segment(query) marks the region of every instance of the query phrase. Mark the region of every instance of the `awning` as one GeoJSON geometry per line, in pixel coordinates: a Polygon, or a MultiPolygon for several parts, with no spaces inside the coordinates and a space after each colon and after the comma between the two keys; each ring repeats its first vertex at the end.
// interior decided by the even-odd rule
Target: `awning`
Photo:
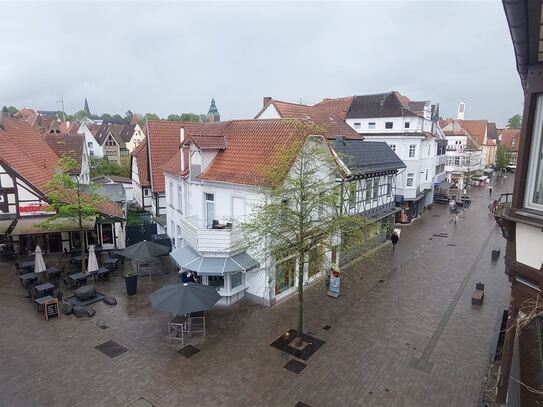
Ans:
{"type": "Polygon", "coordinates": [[[13,219],[9,219],[5,220],[0,220],[0,235],[5,234],[6,234],[7,230],[13,222],[13,219]]]}
{"type": "MultiPolygon", "coordinates": [[[[69,218],[61,217],[57,218],[47,229],[38,225],[51,217],[49,216],[33,216],[28,218],[22,217],[19,218],[15,227],[11,233],[11,235],[25,235],[49,233],[78,231],[79,228],[77,220],[69,218]]],[[[83,220],[83,230],[91,230],[94,228],[96,218],[83,220]]]]}
{"type": "Polygon", "coordinates": [[[174,250],[170,254],[171,257],[179,267],[196,272],[201,275],[224,275],[225,272],[236,272],[241,271],[245,272],[251,269],[259,267],[259,263],[245,252],[240,253],[233,256],[221,257],[202,256],[188,245],[174,250]]]}

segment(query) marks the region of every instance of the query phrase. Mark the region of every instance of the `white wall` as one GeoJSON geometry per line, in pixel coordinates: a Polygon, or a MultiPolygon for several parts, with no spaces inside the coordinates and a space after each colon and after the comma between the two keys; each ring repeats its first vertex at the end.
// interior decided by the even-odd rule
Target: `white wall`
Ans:
{"type": "Polygon", "coordinates": [[[543,264],[543,239],[543,231],[539,228],[533,227],[517,222],[516,225],[516,253],[517,261],[530,267],[540,270],[543,264]]]}
{"type": "Polygon", "coordinates": [[[259,119],[277,119],[281,118],[275,107],[271,104],[269,104],[265,110],[261,114],[258,118],[259,119]]]}
{"type": "Polygon", "coordinates": [[[90,157],[99,158],[103,157],[103,152],[102,148],[98,143],[85,123],[81,123],[78,133],[84,134],[85,138],[85,143],[88,149],[89,155],[90,157]]]}
{"type": "Polygon", "coordinates": [[[399,117],[359,119],[346,119],[347,124],[358,132],[365,133],[385,133],[412,132],[431,131],[431,122],[423,119],[422,117],[399,117]],[[393,124],[392,130],[385,128],[385,122],[392,122],[393,124]],[[375,123],[375,128],[370,128],[369,123],[375,123]],[[406,123],[409,123],[409,128],[404,127],[406,123]],[[360,126],[355,124],[360,122],[360,126]]]}

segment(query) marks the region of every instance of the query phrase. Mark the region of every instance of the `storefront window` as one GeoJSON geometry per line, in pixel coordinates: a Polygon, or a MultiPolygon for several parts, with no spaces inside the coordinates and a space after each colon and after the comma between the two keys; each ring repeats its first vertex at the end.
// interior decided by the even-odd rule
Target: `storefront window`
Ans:
{"type": "Polygon", "coordinates": [[[96,226],[95,229],[88,231],[87,232],[87,237],[88,245],[98,245],[98,236],[96,230],[96,226]]]}
{"type": "Polygon", "coordinates": [[[292,258],[281,262],[276,265],[276,270],[275,293],[276,295],[286,291],[294,286],[295,274],[296,262],[296,258],[294,257],[292,258]]]}
{"type": "Polygon", "coordinates": [[[62,242],[61,233],[50,233],[47,235],[48,245],[48,251],[51,252],[62,252],[62,242]]]}
{"type": "Polygon", "coordinates": [[[224,277],[222,276],[208,276],[208,285],[217,288],[223,288],[224,286],[224,277]]]}
{"type": "Polygon", "coordinates": [[[231,276],[231,287],[232,289],[237,287],[243,284],[243,276],[242,272],[238,272],[236,273],[232,273],[231,276]]]}
{"type": "Polygon", "coordinates": [[[308,269],[308,276],[311,277],[319,273],[323,270],[324,254],[323,246],[318,245],[311,250],[309,254],[308,269]]]}

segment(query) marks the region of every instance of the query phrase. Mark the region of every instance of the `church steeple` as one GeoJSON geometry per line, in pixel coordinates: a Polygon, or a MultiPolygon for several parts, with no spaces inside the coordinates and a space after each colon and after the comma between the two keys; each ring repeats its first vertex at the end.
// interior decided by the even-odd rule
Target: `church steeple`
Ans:
{"type": "Polygon", "coordinates": [[[83,109],[85,113],[87,118],[89,118],[91,117],[91,113],[89,108],[87,99],[85,96],[84,105],[84,109],[83,109]]]}
{"type": "Polygon", "coordinates": [[[216,106],[215,100],[213,97],[211,100],[210,108],[209,108],[207,116],[208,122],[219,122],[220,120],[220,114],[216,106]]]}

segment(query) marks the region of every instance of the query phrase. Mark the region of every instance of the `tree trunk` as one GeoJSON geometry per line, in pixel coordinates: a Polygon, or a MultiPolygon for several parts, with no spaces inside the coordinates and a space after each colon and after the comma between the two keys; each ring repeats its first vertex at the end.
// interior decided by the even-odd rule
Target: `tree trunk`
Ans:
{"type": "Polygon", "coordinates": [[[85,272],[85,267],[84,248],[84,232],[81,223],[80,224],[80,231],[79,229],[80,234],[80,238],[81,256],[81,266],[82,272],[85,272]]]}
{"type": "Polygon", "coordinates": [[[303,287],[304,277],[304,259],[305,253],[301,253],[298,266],[298,299],[299,305],[298,320],[297,339],[297,343],[300,347],[302,343],[303,323],[303,317],[304,313],[303,308],[304,307],[303,300],[303,293],[304,285],[303,287]]]}

